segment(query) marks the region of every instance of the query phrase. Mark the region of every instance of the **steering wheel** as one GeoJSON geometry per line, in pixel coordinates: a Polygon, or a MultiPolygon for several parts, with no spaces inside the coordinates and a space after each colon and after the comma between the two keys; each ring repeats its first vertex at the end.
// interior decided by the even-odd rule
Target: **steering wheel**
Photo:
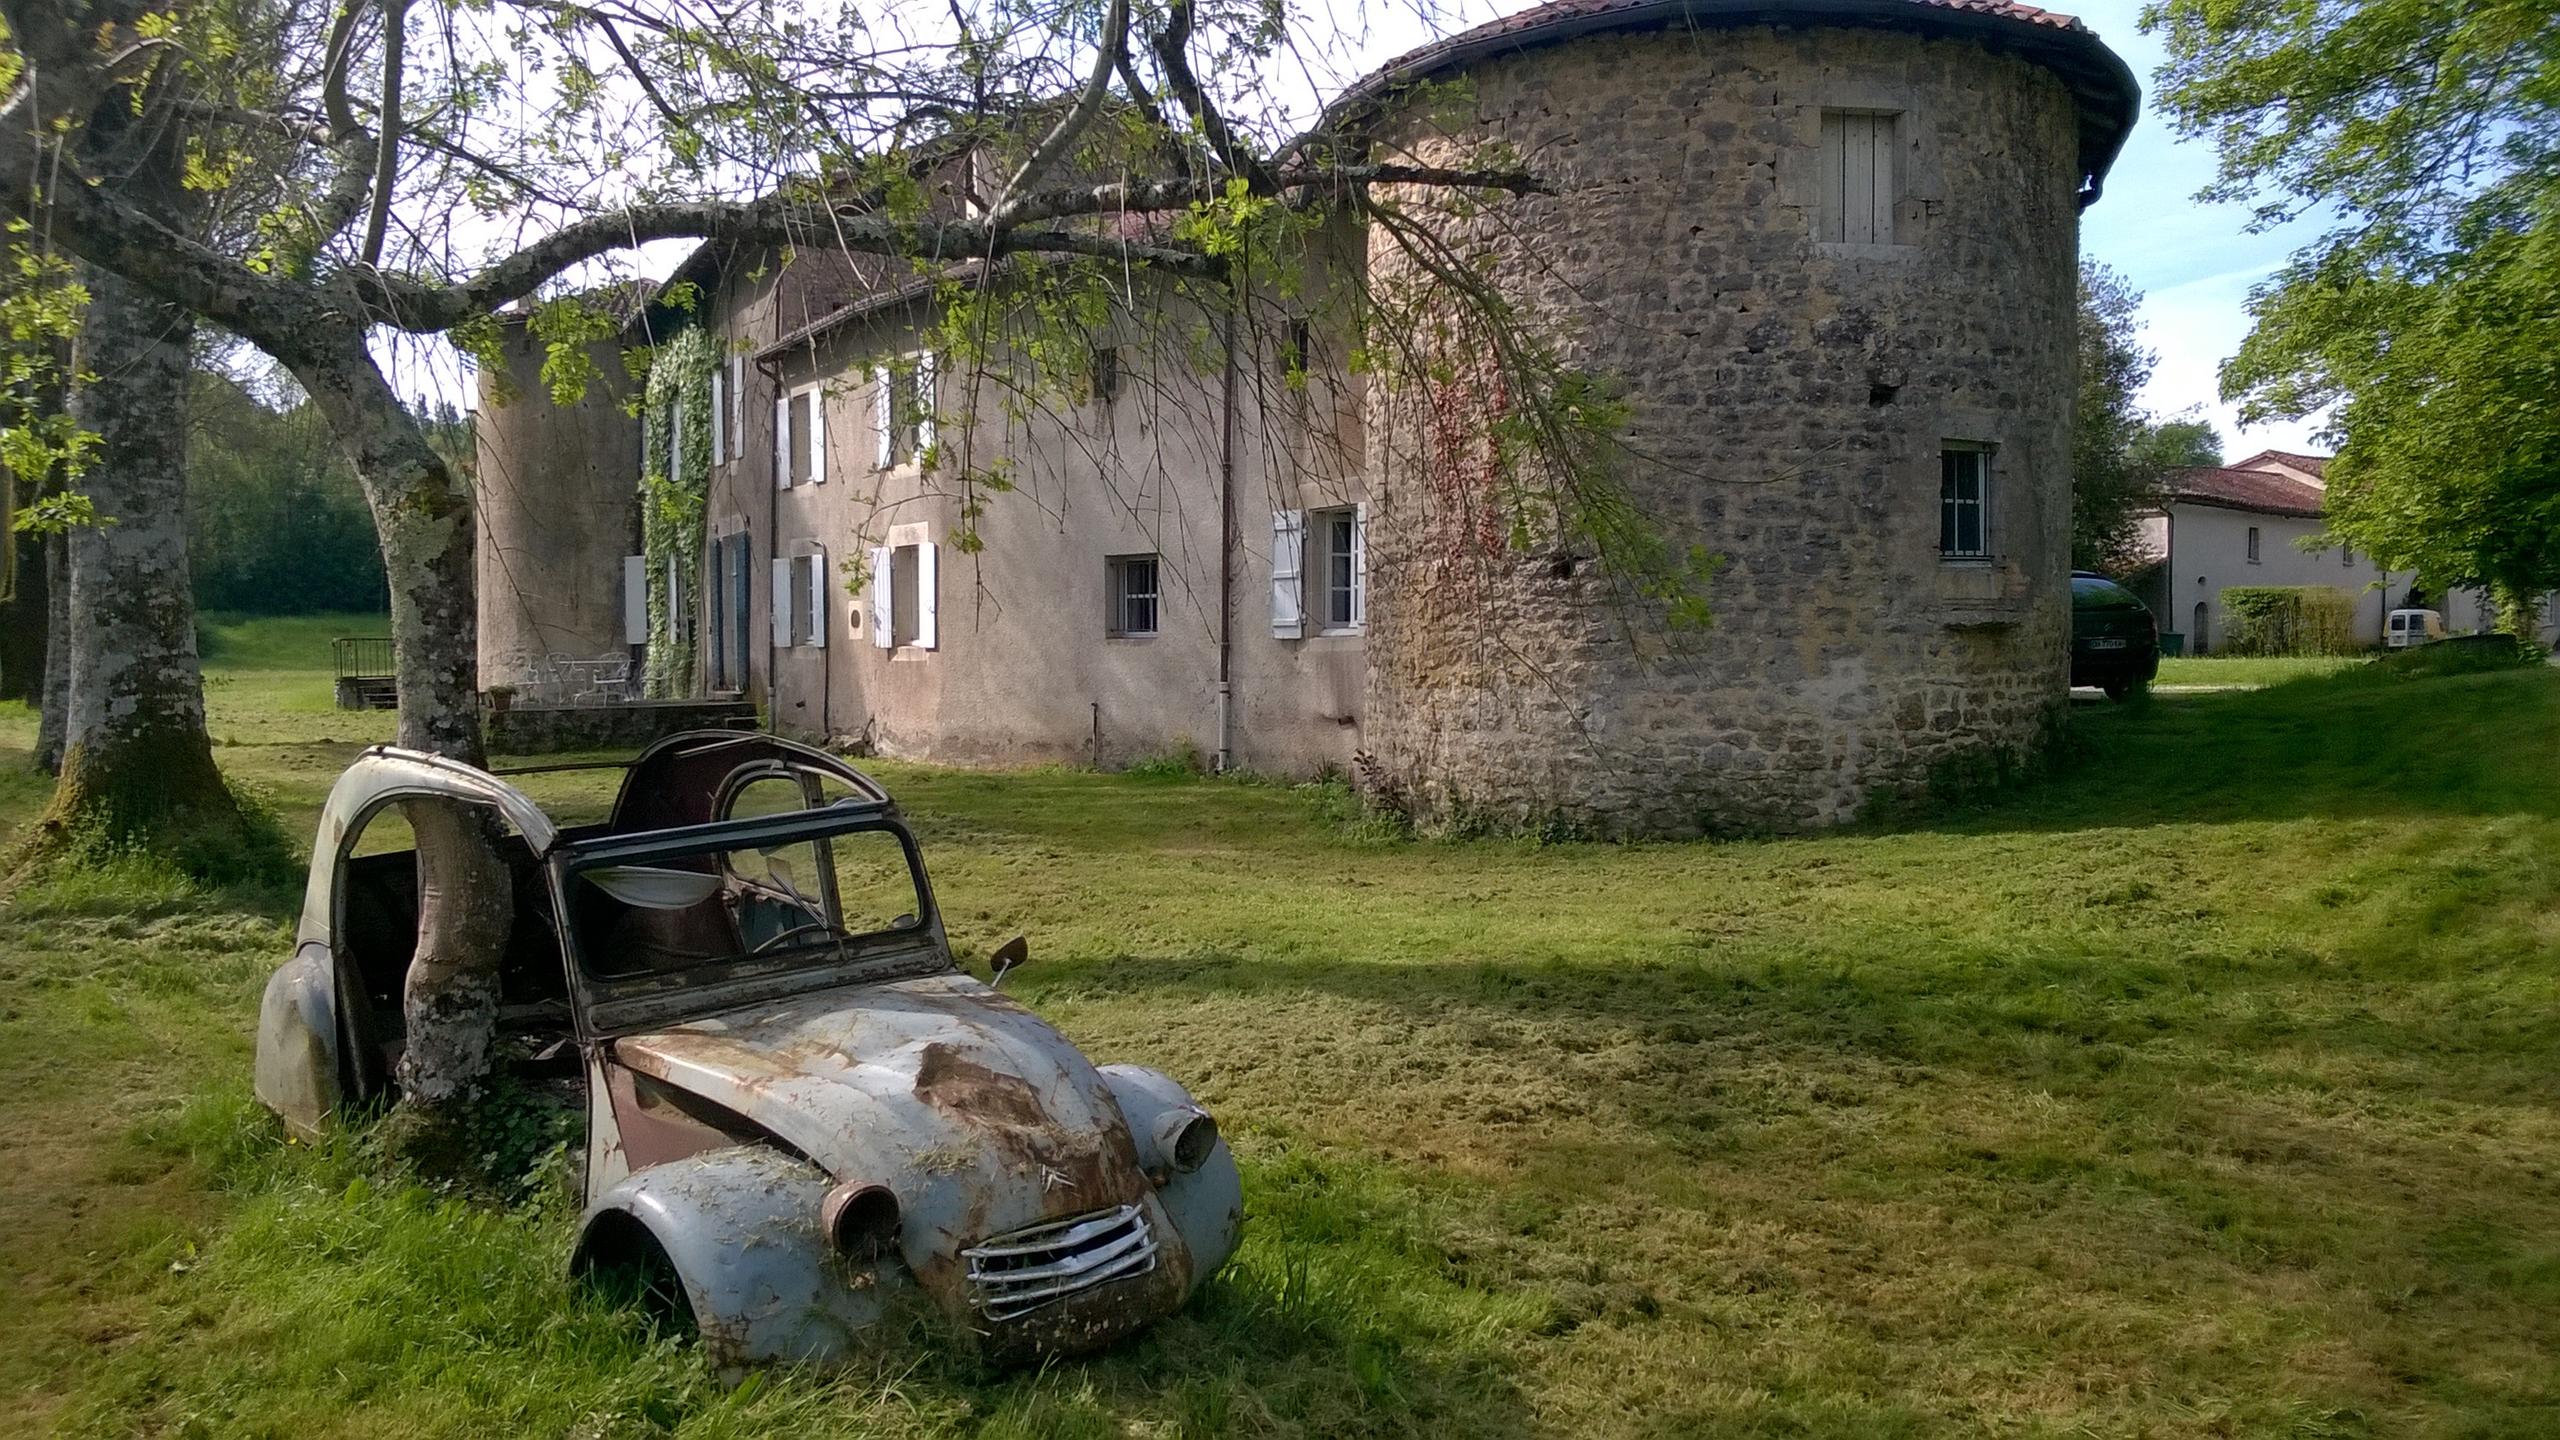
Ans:
{"type": "Polygon", "coordinates": [[[777,933],[752,947],[749,954],[762,954],[795,938],[811,932],[831,932],[849,939],[851,934],[828,922],[821,921],[798,925],[777,933]]]}

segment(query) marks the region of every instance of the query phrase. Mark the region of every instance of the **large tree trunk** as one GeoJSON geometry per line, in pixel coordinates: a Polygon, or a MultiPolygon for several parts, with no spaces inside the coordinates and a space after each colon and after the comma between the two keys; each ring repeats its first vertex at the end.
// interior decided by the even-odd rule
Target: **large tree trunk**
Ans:
{"type": "MultiPolygon", "coordinates": [[[[477,765],[483,758],[476,678],[475,527],[469,486],[435,450],[358,339],[294,369],[354,462],[375,520],[390,585],[401,744],[477,765]]],[[[410,804],[407,809],[418,844],[420,909],[418,946],[403,990],[407,1040],[399,1068],[400,1105],[389,1142],[416,1162],[440,1171],[469,1170],[483,1147],[472,1144],[473,1118],[489,1077],[499,995],[499,963],[512,917],[512,887],[497,850],[495,817],[445,804],[410,804]]]]}
{"type": "Polygon", "coordinates": [[[92,273],[80,348],[81,383],[71,402],[77,424],[100,437],[95,456],[80,482],[101,520],[68,535],[62,763],[46,827],[56,841],[81,830],[169,851],[199,873],[224,874],[245,862],[243,816],[214,762],[206,729],[185,538],[185,409],[194,325],[191,315],[110,274],[92,273]]]}
{"type": "Polygon", "coordinates": [[[44,615],[47,637],[41,687],[35,761],[38,768],[46,774],[59,774],[69,696],[69,578],[68,537],[60,533],[43,537],[46,602],[44,615]]]}

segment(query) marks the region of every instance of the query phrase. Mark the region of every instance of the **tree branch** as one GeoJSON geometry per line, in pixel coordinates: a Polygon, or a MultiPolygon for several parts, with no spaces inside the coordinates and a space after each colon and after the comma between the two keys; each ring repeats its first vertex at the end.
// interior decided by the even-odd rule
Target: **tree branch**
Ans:
{"type": "Polygon", "coordinates": [[[1194,0],[1174,0],[1168,11],[1165,29],[1157,35],[1152,46],[1171,90],[1200,128],[1215,155],[1231,172],[1243,176],[1256,194],[1271,194],[1273,176],[1264,161],[1238,139],[1189,66],[1186,49],[1195,21],[1194,0]]]}
{"type": "Polygon", "coordinates": [[[1078,138],[1100,112],[1110,84],[1124,54],[1128,21],[1128,0],[1110,0],[1091,73],[1073,106],[1053,127],[1000,192],[990,210],[1000,222],[1008,218],[1007,210],[1014,198],[1026,191],[1069,153],[1078,138]]]}
{"type": "Polygon", "coordinates": [[[408,0],[381,0],[384,31],[384,55],[372,184],[372,204],[361,252],[362,262],[368,265],[378,264],[382,252],[397,175],[405,49],[405,23],[408,0]]]}

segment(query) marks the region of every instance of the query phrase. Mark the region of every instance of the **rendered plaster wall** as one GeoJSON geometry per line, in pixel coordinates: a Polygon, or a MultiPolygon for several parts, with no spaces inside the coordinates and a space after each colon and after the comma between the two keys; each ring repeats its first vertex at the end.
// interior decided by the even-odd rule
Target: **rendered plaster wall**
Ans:
{"type": "Polygon", "coordinates": [[[578,402],[556,406],[539,375],[544,349],[519,323],[505,330],[505,370],[481,375],[477,417],[477,568],[480,685],[510,685],[533,699],[550,681],[554,658],[608,662],[628,658],[622,609],[624,557],[635,550],[639,427],[623,407],[628,391],[617,345],[598,345],[591,355],[601,376],[578,402]]]}
{"type": "MultiPolygon", "coordinates": [[[[1724,557],[1708,630],[1671,633],[1650,610],[1613,605],[1588,556],[1565,544],[1510,550],[1432,443],[1428,391],[1380,386],[1371,393],[1368,746],[1424,817],[1623,835],[1808,828],[1851,819],[1873,792],[1925,783],[1938,768],[2036,748],[2064,704],[2078,166],[2073,100],[2049,73],[1976,44],[1877,30],[1748,28],[1597,37],[1478,64],[1470,100],[1392,119],[1381,138],[1429,161],[1454,161],[1474,144],[1506,142],[1557,189],[1430,221],[1591,369],[1618,378],[1634,408],[1626,483],[1674,545],[1701,544],[1724,557]],[[1893,244],[1817,244],[1813,225],[1825,109],[1896,115],[1893,244]],[[1949,440],[1994,446],[1990,562],[1948,563],[1937,551],[1941,446],[1949,440]]],[[[1412,273],[1392,242],[1372,235],[1371,281],[1390,289],[1412,273]]]]}

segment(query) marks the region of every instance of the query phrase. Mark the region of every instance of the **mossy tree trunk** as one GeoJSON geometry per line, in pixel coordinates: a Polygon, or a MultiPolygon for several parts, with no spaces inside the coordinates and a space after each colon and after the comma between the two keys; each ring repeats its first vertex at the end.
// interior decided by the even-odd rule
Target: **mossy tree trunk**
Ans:
{"type": "Polygon", "coordinates": [[[56,843],[78,830],[170,850],[200,873],[238,860],[245,829],[241,811],[214,762],[206,727],[186,550],[184,461],[187,384],[195,326],[192,315],[112,275],[93,272],[80,347],[81,383],[70,401],[76,422],[99,438],[94,458],[79,482],[101,520],[69,533],[63,634],[64,684],[60,769],[45,829],[56,843]]]}
{"type": "MultiPolygon", "coordinates": [[[[381,545],[391,597],[400,745],[477,765],[484,760],[477,687],[476,526],[470,487],[399,401],[355,328],[291,362],[295,374],[333,428],[361,479],[381,545]]],[[[420,912],[418,945],[404,987],[405,1047],[399,1068],[400,1112],[393,1119],[391,1143],[422,1166],[442,1171],[471,1167],[479,1150],[469,1142],[477,1102],[486,1092],[499,1000],[499,966],[512,917],[511,879],[495,848],[495,819],[475,809],[420,802],[406,807],[418,845],[420,912]]]]}

